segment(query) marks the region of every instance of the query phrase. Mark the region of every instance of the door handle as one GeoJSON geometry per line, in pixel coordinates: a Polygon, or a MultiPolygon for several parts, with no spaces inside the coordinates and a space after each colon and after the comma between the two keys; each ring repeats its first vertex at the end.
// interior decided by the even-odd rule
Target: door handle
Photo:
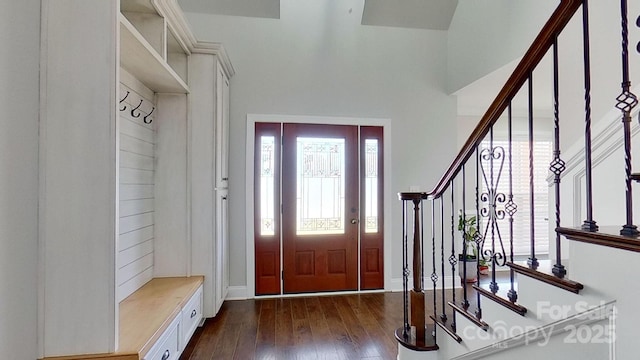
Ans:
{"type": "Polygon", "coordinates": [[[351,224],[356,224],[358,223],[358,219],[354,218],[352,219],[351,220],[351,224]]]}

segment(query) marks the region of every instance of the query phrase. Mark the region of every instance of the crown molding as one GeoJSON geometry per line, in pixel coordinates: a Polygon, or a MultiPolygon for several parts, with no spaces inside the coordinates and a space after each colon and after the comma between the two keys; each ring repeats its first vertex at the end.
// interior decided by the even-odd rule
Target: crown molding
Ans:
{"type": "Polygon", "coordinates": [[[181,45],[189,54],[194,53],[214,55],[218,57],[224,70],[230,79],[235,74],[235,70],[225,49],[222,43],[214,42],[208,42],[200,41],[196,38],[191,29],[182,9],[176,0],[152,0],[154,6],[161,15],[165,18],[170,29],[178,39],[181,45]]]}
{"type": "Polygon", "coordinates": [[[235,70],[222,43],[212,42],[206,42],[198,41],[193,45],[192,52],[194,53],[205,54],[209,54],[214,55],[218,57],[222,66],[224,70],[230,79],[235,73],[235,70]]]}

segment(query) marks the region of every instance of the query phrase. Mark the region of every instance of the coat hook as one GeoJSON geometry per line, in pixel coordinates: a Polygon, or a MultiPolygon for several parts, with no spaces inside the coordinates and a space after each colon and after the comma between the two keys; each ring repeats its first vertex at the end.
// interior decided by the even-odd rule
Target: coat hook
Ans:
{"type": "Polygon", "coordinates": [[[144,115],[143,122],[146,124],[150,124],[152,121],[152,119],[149,119],[147,122],[147,118],[154,112],[155,108],[156,107],[152,107],[152,109],[145,117],[144,115]]]}
{"type": "Polygon", "coordinates": [[[140,117],[140,113],[139,110],[137,114],[134,114],[134,111],[138,109],[142,105],[143,101],[143,99],[141,99],[139,105],[134,108],[131,111],[131,116],[135,118],[136,118],[140,117]]]}
{"type": "MultiPolygon", "coordinates": [[[[127,97],[129,96],[130,92],[131,91],[126,91],[126,92],[125,96],[118,102],[120,103],[124,102],[127,97]]],[[[126,103],[121,109],[120,107],[120,111],[125,111],[126,109],[126,103]]]]}

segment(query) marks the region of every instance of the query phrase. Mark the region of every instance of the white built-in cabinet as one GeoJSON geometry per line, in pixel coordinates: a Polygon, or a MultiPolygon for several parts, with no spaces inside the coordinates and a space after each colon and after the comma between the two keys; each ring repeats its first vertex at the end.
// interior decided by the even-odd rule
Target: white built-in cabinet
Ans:
{"type": "MultiPolygon", "coordinates": [[[[202,295],[202,312],[206,318],[216,315],[229,287],[228,234],[227,224],[228,178],[229,80],[235,72],[221,44],[198,42],[190,31],[176,0],[42,0],[42,23],[40,127],[39,278],[38,339],[39,357],[49,357],[82,354],[115,353],[119,350],[120,302],[151,278],[204,276],[202,295]],[[153,149],[153,155],[121,157],[133,140],[126,138],[132,132],[141,133],[143,145],[153,149]],[[135,191],[152,194],[152,201],[122,204],[121,199],[131,199],[135,191]],[[141,99],[140,117],[126,115],[126,124],[120,111],[125,104],[129,110],[141,99]],[[133,264],[126,272],[135,276],[123,280],[122,263],[133,264]],[[123,102],[123,90],[142,89],[123,102]],[[136,124],[147,115],[153,124],[136,124]],[[127,219],[129,212],[140,219],[127,219]],[[136,265],[137,255],[145,257],[136,265]]],[[[186,321],[175,317],[176,327],[184,326],[186,321]]],[[[179,346],[186,345],[187,338],[180,336],[179,346]]]]}
{"type": "Polygon", "coordinates": [[[193,93],[190,97],[191,111],[190,125],[191,197],[192,268],[195,273],[201,273],[214,268],[213,276],[205,278],[205,295],[204,315],[209,317],[215,316],[227,295],[229,284],[229,244],[227,211],[228,207],[228,139],[229,117],[229,80],[231,68],[225,65],[226,61],[214,47],[209,47],[209,51],[205,50],[206,45],[202,44],[199,53],[190,56],[190,84],[193,93]],[[207,239],[214,239],[213,243],[207,239]]]}

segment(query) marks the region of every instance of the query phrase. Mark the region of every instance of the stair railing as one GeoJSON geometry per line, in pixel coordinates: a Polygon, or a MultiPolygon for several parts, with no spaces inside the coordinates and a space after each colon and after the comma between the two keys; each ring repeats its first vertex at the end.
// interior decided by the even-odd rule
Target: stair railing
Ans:
{"type": "MultiPolygon", "coordinates": [[[[399,343],[415,350],[437,350],[435,326],[441,329],[459,342],[463,339],[457,334],[456,315],[461,315],[486,331],[489,325],[483,321],[481,298],[488,298],[524,316],[527,309],[519,305],[515,273],[523,274],[576,293],[583,288],[582,284],[566,278],[567,270],[562,261],[561,234],[570,239],[603,244],[601,240],[594,240],[599,228],[593,217],[591,119],[591,79],[588,0],[562,0],[443,175],[431,191],[424,193],[402,193],[398,195],[403,203],[403,228],[413,223],[413,237],[403,234],[403,276],[405,283],[405,324],[395,333],[399,343]],[[580,8],[582,10],[584,85],[584,130],[586,218],[579,230],[562,228],[560,222],[560,189],[562,174],[567,168],[560,151],[560,137],[558,36],[580,8]],[[536,247],[534,174],[537,169],[535,165],[534,72],[551,49],[553,65],[553,138],[551,159],[547,169],[553,176],[554,221],[556,230],[552,260],[553,266],[547,272],[541,270],[536,247]],[[530,251],[525,265],[514,261],[514,223],[519,206],[514,199],[513,178],[514,151],[512,102],[521,91],[526,91],[528,106],[527,128],[529,179],[528,213],[530,251]],[[425,300],[424,211],[430,208],[431,223],[426,225],[431,235],[431,256],[425,256],[432,264],[430,278],[433,284],[433,305],[425,300]],[[500,118],[506,120],[506,141],[495,141],[494,130],[500,118]],[[488,262],[491,268],[489,279],[483,285],[479,264],[482,260],[488,262]],[[508,285],[503,290],[504,280],[497,277],[498,269],[505,266],[509,268],[508,285]],[[413,267],[410,271],[408,248],[412,248],[413,267]],[[413,278],[410,301],[408,283],[413,278]],[[475,196],[468,196],[467,188],[475,191],[475,196]],[[430,323],[424,322],[424,314],[429,314],[430,323]],[[476,220],[467,223],[470,214],[476,220]],[[412,205],[413,217],[408,215],[412,205]],[[475,215],[468,210],[474,208],[475,215]]],[[[638,103],[637,97],[630,91],[628,41],[627,0],[621,0],[622,34],[622,92],[617,98],[617,108],[621,110],[624,134],[626,222],[619,234],[634,237],[639,235],[633,222],[631,195],[631,180],[640,180],[640,174],[631,173],[631,112],[638,103]]],[[[640,241],[618,237],[614,239],[633,251],[640,251],[640,241]]]]}

